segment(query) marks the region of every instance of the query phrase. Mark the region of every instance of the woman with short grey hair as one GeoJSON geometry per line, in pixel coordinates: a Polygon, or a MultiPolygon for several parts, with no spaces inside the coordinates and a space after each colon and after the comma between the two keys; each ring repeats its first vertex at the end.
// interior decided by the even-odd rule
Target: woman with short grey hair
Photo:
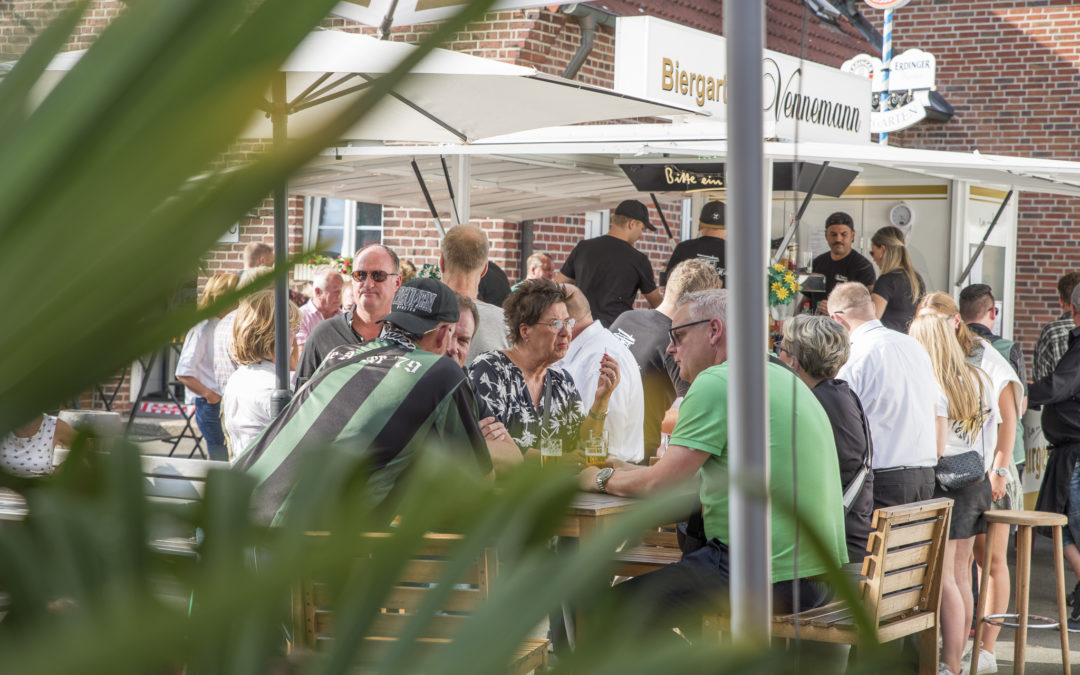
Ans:
{"type": "Polygon", "coordinates": [[[850,352],[848,331],[843,325],[826,316],[802,314],[785,321],[783,328],[783,339],[776,347],[779,358],[796,372],[799,377],[812,391],[828,415],[832,427],[845,497],[845,525],[849,564],[852,569],[860,568],[865,555],[873,508],[873,473],[870,469],[872,457],[872,441],[868,423],[858,397],[843,380],[835,379],[835,375],[847,360],[850,352]]]}

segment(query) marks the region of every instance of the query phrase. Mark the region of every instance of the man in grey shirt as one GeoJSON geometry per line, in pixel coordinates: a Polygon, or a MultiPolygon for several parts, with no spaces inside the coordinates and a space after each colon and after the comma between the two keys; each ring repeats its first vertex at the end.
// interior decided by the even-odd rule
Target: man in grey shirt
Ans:
{"type": "Polygon", "coordinates": [[[481,229],[473,225],[463,224],[451,228],[442,239],[440,265],[444,283],[456,292],[473,300],[476,304],[479,320],[466,361],[467,366],[475,357],[483,352],[508,348],[507,331],[502,308],[478,300],[479,282],[487,271],[489,250],[487,237],[481,229]]]}

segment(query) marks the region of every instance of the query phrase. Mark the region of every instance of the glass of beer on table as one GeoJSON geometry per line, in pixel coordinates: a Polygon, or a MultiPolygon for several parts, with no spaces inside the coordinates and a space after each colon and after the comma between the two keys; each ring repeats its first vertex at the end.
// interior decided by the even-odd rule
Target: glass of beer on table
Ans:
{"type": "Polygon", "coordinates": [[[584,446],[587,465],[601,466],[605,463],[608,452],[609,438],[607,430],[603,430],[590,432],[589,436],[584,446]]]}
{"type": "Polygon", "coordinates": [[[562,456],[562,439],[554,434],[541,434],[540,444],[541,460],[541,466],[547,466],[557,464],[562,456]]]}

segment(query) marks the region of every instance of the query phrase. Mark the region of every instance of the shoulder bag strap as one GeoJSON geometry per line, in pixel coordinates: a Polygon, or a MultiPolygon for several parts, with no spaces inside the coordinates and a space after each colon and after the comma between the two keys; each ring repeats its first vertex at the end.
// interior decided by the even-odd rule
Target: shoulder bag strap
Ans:
{"type": "Polygon", "coordinates": [[[862,465],[859,470],[843,493],[843,505],[845,514],[850,511],[855,500],[861,492],[871,465],[872,457],[872,440],[866,416],[856,393],[855,397],[860,415],[860,419],[863,429],[866,442],[866,449],[864,453],[862,465]]]}

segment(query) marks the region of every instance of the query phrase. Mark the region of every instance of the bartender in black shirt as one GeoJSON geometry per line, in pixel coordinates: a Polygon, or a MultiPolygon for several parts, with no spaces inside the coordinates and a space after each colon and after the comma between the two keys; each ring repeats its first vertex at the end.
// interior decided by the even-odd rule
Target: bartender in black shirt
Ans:
{"type": "Polygon", "coordinates": [[[852,248],[855,233],[853,219],[849,214],[839,211],[830,215],[825,221],[826,240],[830,248],[829,252],[817,256],[812,262],[812,272],[825,275],[826,293],[806,293],[807,297],[820,314],[828,313],[822,305],[827,296],[838,283],[857,281],[872,289],[876,276],[872,262],[852,248]]]}
{"type": "Polygon", "coordinates": [[[725,205],[720,201],[708,201],[702,208],[699,218],[699,237],[680,242],[675,248],[660,278],[660,286],[666,286],[669,275],[680,262],[690,259],[702,259],[714,267],[722,282],[725,280],[725,267],[726,263],[725,248],[726,244],[725,205]]]}

